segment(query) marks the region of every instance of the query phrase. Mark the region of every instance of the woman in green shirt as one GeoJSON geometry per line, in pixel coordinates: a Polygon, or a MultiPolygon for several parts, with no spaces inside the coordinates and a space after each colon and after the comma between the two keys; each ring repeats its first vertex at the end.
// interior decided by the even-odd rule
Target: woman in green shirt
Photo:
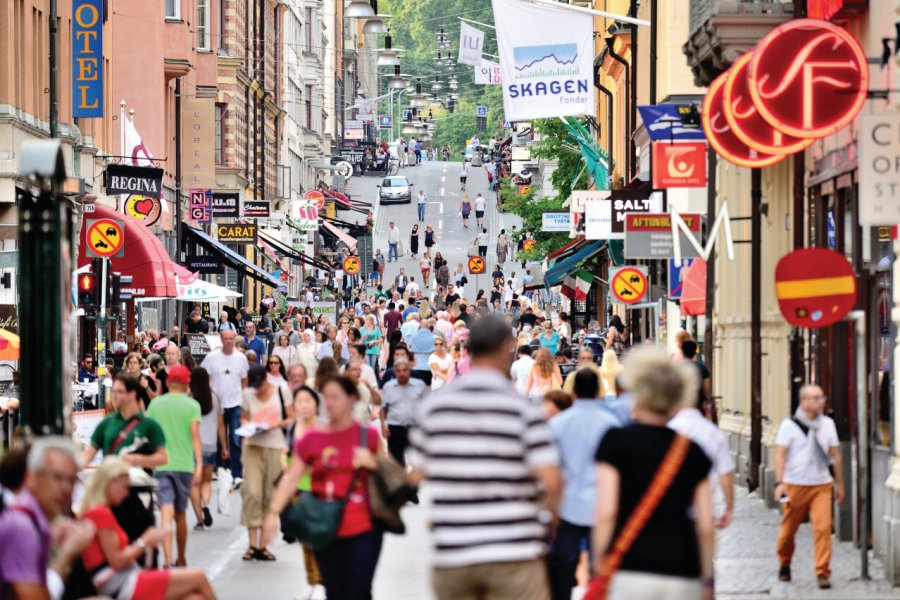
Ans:
{"type": "Polygon", "coordinates": [[[370,367],[378,374],[378,359],[383,338],[381,330],[376,326],[374,315],[367,315],[365,318],[365,324],[360,330],[361,341],[366,345],[366,360],[370,367]]]}

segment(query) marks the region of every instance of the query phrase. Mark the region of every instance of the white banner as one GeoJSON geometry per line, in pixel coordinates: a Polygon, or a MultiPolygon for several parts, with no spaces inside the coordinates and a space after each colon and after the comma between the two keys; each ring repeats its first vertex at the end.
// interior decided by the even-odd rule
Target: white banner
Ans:
{"type": "Polygon", "coordinates": [[[464,22],[460,22],[460,34],[459,51],[457,63],[479,66],[481,63],[484,44],[484,32],[470,26],[464,22]]]}
{"type": "Polygon", "coordinates": [[[593,15],[527,3],[520,0],[492,0],[503,79],[502,83],[505,117],[511,121],[527,121],[532,119],[584,115],[595,116],[594,67],[593,15]]]}
{"type": "Polygon", "coordinates": [[[900,112],[887,112],[879,114],[860,114],[858,139],[859,224],[873,226],[894,224],[900,221],[900,172],[894,167],[900,163],[900,148],[896,145],[897,136],[900,131],[900,112]]]}
{"type": "Polygon", "coordinates": [[[501,69],[499,63],[493,62],[482,58],[480,66],[474,66],[474,84],[500,84],[502,80],[501,77],[501,69]]]}

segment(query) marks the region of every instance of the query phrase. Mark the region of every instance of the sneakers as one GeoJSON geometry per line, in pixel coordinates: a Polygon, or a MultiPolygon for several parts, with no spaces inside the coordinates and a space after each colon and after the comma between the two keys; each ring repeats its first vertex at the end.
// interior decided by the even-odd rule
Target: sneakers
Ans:
{"type": "Polygon", "coordinates": [[[232,488],[235,491],[239,490],[243,481],[243,478],[239,477],[235,477],[233,481],[232,488]]]}
{"type": "Polygon", "coordinates": [[[779,570],[778,577],[779,581],[787,582],[791,581],[791,572],[790,565],[788,564],[786,565],[782,565],[779,570]]]}
{"type": "Polygon", "coordinates": [[[202,523],[205,527],[209,527],[212,525],[213,521],[211,513],[207,506],[202,506],[203,523],[202,523]]]}
{"type": "Polygon", "coordinates": [[[830,589],[831,587],[830,578],[826,575],[817,575],[817,582],[819,589],[830,589]]]}

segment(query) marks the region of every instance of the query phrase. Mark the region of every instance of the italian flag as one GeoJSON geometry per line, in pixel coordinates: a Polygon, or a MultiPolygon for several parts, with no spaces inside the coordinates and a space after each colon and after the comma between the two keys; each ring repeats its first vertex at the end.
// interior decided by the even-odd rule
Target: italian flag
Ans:
{"type": "Polygon", "coordinates": [[[561,290],[561,294],[571,299],[578,301],[584,301],[587,295],[595,276],[591,272],[582,269],[578,271],[564,280],[561,290]]]}

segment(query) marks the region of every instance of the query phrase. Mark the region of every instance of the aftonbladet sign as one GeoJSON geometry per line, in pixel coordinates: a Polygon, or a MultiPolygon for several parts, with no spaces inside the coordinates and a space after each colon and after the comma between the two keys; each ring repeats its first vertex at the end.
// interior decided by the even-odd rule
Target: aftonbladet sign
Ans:
{"type": "Polygon", "coordinates": [[[712,83],[704,101],[702,120],[709,142],[723,158],[741,166],[762,167],[773,164],[811,144],[813,140],[834,133],[848,124],[856,117],[866,100],[869,76],[867,59],[857,40],[843,28],[828,22],[812,19],[796,19],[779,26],[764,37],[753,51],[742,57],[727,71],[712,83]]]}

